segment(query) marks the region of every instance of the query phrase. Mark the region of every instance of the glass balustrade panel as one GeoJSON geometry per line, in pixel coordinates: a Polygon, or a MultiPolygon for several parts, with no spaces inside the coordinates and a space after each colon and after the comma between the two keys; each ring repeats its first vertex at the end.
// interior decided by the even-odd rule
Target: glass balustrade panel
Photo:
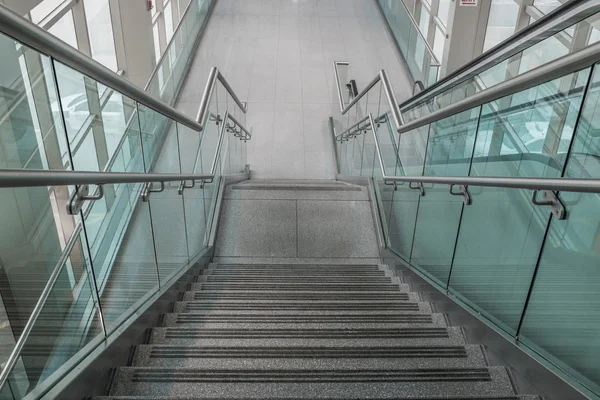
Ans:
{"type": "MultiPolygon", "coordinates": [[[[99,309],[87,246],[83,232],[79,228],[74,234],[72,248],[63,263],[54,267],[59,269],[57,280],[52,287],[46,302],[25,342],[20,357],[7,379],[14,399],[21,399],[47,380],[60,373],[59,368],[82,360],[104,337],[101,321],[98,313],[99,309]],[[74,271],[83,271],[76,279],[74,271]]],[[[22,324],[11,325],[12,330],[20,335],[28,319],[24,319],[22,324]]]]}
{"type": "MultiPolygon", "coordinates": [[[[532,205],[530,190],[495,188],[470,188],[473,203],[464,209],[450,281],[450,291],[511,334],[516,333],[550,216],[549,208],[532,205]]],[[[560,140],[572,138],[574,116],[578,113],[581,103],[583,90],[575,90],[589,75],[589,69],[582,71],[484,105],[474,147],[474,155],[470,176],[537,177],[557,177],[561,174],[564,157],[559,154],[560,140]]]]}
{"type": "MultiPolygon", "coordinates": [[[[454,196],[450,194],[448,185],[430,184],[423,184],[425,195],[420,198],[411,259],[411,264],[419,268],[442,287],[446,287],[452,263],[455,245],[464,204],[464,196],[454,196]]],[[[424,173],[425,176],[468,176],[480,114],[480,107],[457,114],[432,124],[428,143],[424,173]]],[[[453,187],[454,192],[460,192],[461,187],[453,187]]]]}
{"type": "MultiPolygon", "coordinates": [[[[164,182],[164,191],[149,194],[148,201],[150,210],[160,282],[163,284],[169,281],[171,277],[187,265],[189,258],[186,224],[186,218],[183,199],[179,191],[182,181],[164,182]]],[[[165,137],[155,155],[144,152],[144,162],[147,173],[165,173],[178,174],[182,173],[178,129],[178,125],[167,117],[141,104],[138,104],[139,117],[142,139],[152,142],[155,136],[165,137]],[[156,132],[155,129],[161,129],[166,132],[156,132]]],[[[160,183],[152,183],[152,190],[160,190],[160,183]]],[[[151,145],[147,145],[142,147],[146,149],[151,145]]]]}
{"type": "MultiPolygon", "coordinates": [[[[520,340],[566,371],[596,393],[600,393],[600,369],[596,359],[600,353],[600,339],[598,335],[600,316],[600,300],[597,295],[600,284],[600,249],[598,245],[600,220],[597,212],[600,202],[599,194],[573,193],[561,192],[560,197],[567,210],[567,220],[552,219],[540,260],[535,280],[519,336],[520,340]]],[[[564,176],[570,178],[600,179],[600,130],[598,124],[600,120],[600,68],[596,65],[576,131],[564,176]]]]}

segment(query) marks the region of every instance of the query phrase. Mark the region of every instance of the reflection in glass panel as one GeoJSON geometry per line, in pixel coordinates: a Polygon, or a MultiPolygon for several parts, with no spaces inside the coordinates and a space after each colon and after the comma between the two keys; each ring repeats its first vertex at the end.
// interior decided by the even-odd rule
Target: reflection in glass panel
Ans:
{"type": "Polygon", "coordinates": [[[560,40],[555,35],[544,40],[523,51],[520,57],[519,64],[519,74],[529,71],[558,58],[559,58],[569,53],[569,48],[560,40]]]}
{"type": "MultiPolygon", "coordinates": [[[[559,197],[567,205],[567,220],[552,219],[547,240],[542,253],[529,304],[525,314],[520,336],[521,340],[564,368],[595,391],[600,392],[600,367],[597,361],[600,354],[600,338],[598,334],[600,319],[600,298],[597,291],[600,286],[600,219],[597,211],[600,206],[600,197],[596,194],[570,193],[562,192],[559,197]]],[[[600,178],[600,70],[597,65],[575,136],[572,151],[567,163],[565,176],[571,178],[600,178]]]]}
{"type": "MultiPolygon", "coordinates": [[[[419,190],[410,189],[408,184],[398,184],[397,188],[392,194],[390,217],[388,224],[389,241],[392,248],[403,258],[408,262],[410,259],[414,230],[414,224],[416,217],[419,198],[419,190]]],[[[415,131],[408,132],[400,135],[398,145],[398,162],[396,175],[419,176],[423,174],[423,167],[427,146],[427,139],[429,132],[429,126],[425,126],[415,131]]],[[[388,170],[388,175],[392,172],[388,170]]]]}
{"type": "Polygon", "coordinates": [[[600,29],[594,28],[592,28],[592,32],[590,34],[589,41],[588,39],[588,44],[592,44],[600,41],[600,29]]]}
{"type": "Polygon", "coordinates": [[[565,1],[555,0],[534,0],[533,5],[540,10],[543,14],[547,14],[551,12],[555,9],[562,5],[565,1]]]}
{"type": "MultiPolygon", "coordinates": [[[[84,124],[90,115],[90,110],[87,97],[86,82],[82,74],[58,62],[54,61],[60,96],[60,104],[57,103],[52,105],[54,111],[58,113],[62,112],[65,122],[69,143],[73,148],[83,141],[85,141],[85,135],[78,135],[80,129],[84,124]],[[62,106],[62,111],[59,107],[62,106]]],[[[97,165],[90,165],[89,168],[83,159],[80,170],[97,170],[97,165]]],[[[93,82],[88,84],[94,86],[93,82]]]]}
{"type": "MultiPolygon", "coordinates": [[[[21,398],[46,379],[72,357],[82,358],[88,353],[83,349],[93,340],[103,338],[102,328],[98,315],[98,304],[93,294],[94,286],[93,281],[88,273],[90,265],[86,249],[85,236],[79,230],[74,238],[74,245],[65,263],[60,266],[61,270],[44,306],[23,348],[20,359],[21,368],[16,368],[10,376],[11,386],[17,398],[21,398]],[[81,275],[74,279],[73,270],[81,271],[81,275]]],[[[20,330],[23,326],[12,326],[13,330],[20,330]]],[[[19,298],[19,303],[24,299],[19,298]]]]}
{"type": "Polygon", "coordinates": [[[107,151],[109,158],[118,150],[131,119],[135,109],[135,105],[132,101],[128,101],[118,92],[108,89],[112,92],[107,101],[101,104],[102,110],[102,126],[105,136],[107,151]]]}
{"type": "Polygon", "coordinates": [[[164,11],[165,32],[166,34],[166,43],[168,44],[173,36],[174,29],[173,22],[172,8],[172,4],[170,1],[169,4],[165,6],[164,11]]]}
{"type": "MultiPolygon", "coordinates": [[[[31,188],[0,189],[0,224],[3,228],[0,238],[0,314],[6,325],[0,340],[0,362],[5,362],[11,350],[21,333],[50,275],[61,256],[66,241],[70,238],[74,223],[73,218],[65,213],[64,200],[69,197],[65,187],[31,187],[31,188]]],[[[0,34],[0,50],[3,68],[0,78],[0,168],[17,169],[62,169],[60,138],[65,134],[62,130],[62,120],[54,101],[58,96],[52,75],[50,61],[47,57],[23,46],[17,50],[17,43],[12,39],[0,34]]],[[[14,372],[23,378],[12,388],[22,394],[29,390],[29,385],[40,378],[39,362],[29,359],[17,363],[14,372]]],[[[81,263],[75,263],[70,270],[73,284],[78,284],[84,271],[81,263]]],[[[48,353],[39,357],[47,360],[48,353]]]]}
{"type": "Polygon", "coordinates": [[[419,26],[416,26],[411,19],[411,15],[403,1],[395,1],[379,0],[379,4],[388,23],[393,33],[394,38],[403,56],[412,75],[415,80],[421,80],[426,86],[435,83],[437,79],[437,69],[432,67],[432,56],[428,49],[424,38],[420,33],[427,35],[430,22],[430,13],[423,7],[420,8],[419,21],[419,26]]]}
{"type": "Polygon", "coordinates": [[[483,49],[484,52],[490,49],[509,37],[514,33],[520,6],[513,0],[492,0],[483,49]]]}
{"type": "Polygon", "coordinates": [[[453,5],[453,0],[439,0],[439,6],[437,15],[446,28],[448,25],[448,19],[451,5],[453,5]]]}
{"type": "Polygon", "coordinates": [[[158,23],[153,24],[153,37],[154,45],[155,61],[157,62],[160,60],[162,52],[161,51],[159,36],[159,32],[158,23]]]}
{"type": "MultiPolygon", "coordinates": [[[[85,224],[97,282],[99,287],[106,326],[109,333],[115,329],[121,321],[130,315],[150,296],[158,291],[158,279],[149,206],[140,200],[141,184],[104,185],[104,200],[93,202],[88,212],[84,209],[85,224]]],[[[137,111],[133,112],[123,136],[123,143],[113,155],[107,167],[109,172],[145,172],[137,111]]],[[[134,110],[135,102],[123,96],[123,103],[127,105],[125,109],[134,110]]]]}
{"type": "Polygon", "coordinates": [[[440,29],[436,27],[435,32],[434,43],[433,48],[434,54],[438,60],[442,60],[446,37],[440,29]]]}
{"type": "MultiPolygon", "coordinates": [[[[150,194],[149,200],[159,273],[160,283],[165,283],[172,275],[178,272],[188,262],[188,254],[186,232],[186,224],[183,199],[178,192],[180,182],[166,182],[164,192],[150,194]]],[[[164,138],[159,150],[155,156],[145,150],[144,153],[146,172],[167,173],[181,173],[177,125],[166,117],[140,104],[138,106],[142,131],[142,137],[151,137],[157,134],[154,130],[155,125],[164,126],[164,138]]],[[[148,149],[147,144],[143,149],[148,149]]]]}
{"type": "MultiPolygon", "coordinates": [[[[183,196],[185,215],[189,256],[191,260],[203,250],[206,239],[206,220],[204,191],[197,182],[196,187],[189,189],[185,189],[183,196]]],[[[199,149],[200,141],[200,133],[179,123],[177,126],[179,137],[179,157],[181,161],[181,167],[182,173],[206,173],[202,169],[202,154],[199,149]]]]}
{"type": "Polygon", "coordinates": [[[429,61],[428,50],[426,44],[426,38],[427,38],[430,21],[430,14],[422,5],[420,8],[419,25],[418,27],[414,27],[411,33],[411,39],[414,43],[414,57],[420,71],[424,74],[425,70],[429,65],[429,61]],[[418,31],[423,35],[421,36],[418,31]]]}
{"type": "MultiPolygon", "coordinates": [[[[419,267],[431,278],[435,280],[444,288],[447,284],[463,207],[463,197],[450,195],[447,185],[425,185],[425,196],[420,198],[417,221],[411,259],[411,263],[419,267]]],[[[424,174],[430,176],[468,176],[479,119],[480,107],[461,113],[437,122],[432,125],[428,146],[424,174]]],[[[459,187],[454,187],[455,192],[461,191],[459,187]]]]}
{"type": "MultiPolygon", "coordinates": [[[[450,280],[450,290],[511,334],[515,334],[523,309],[550,215],[548,208],[534,206],[531,201],[531,191],[526,190],[495,188],[471,188],[472,205],[465,207],[450,280]]],[[[475,145],[471,176],[535,177],[558,177],[562,170],[563,158],[557,156],[559,145],[557,138],[569,137],[571,113],[577,113],[581,104],[583,90],[571,90],[584,82],[590,72],[586,70],[576,73],[502,99],[484,106],[475,145]],[[531,123],[539,119],[550,121],[551,129],[539,131],[531,123]],[[534,141],[543,143],[541,155],[529,151],[534,141]],[[505,149],[511,146],[515,146],[509,152],[505,149]]]]}
{"type": "Polygon", "coordinates": [[[97,61],[113,71],[117,71],[117,66],[114,40],[110,9],[108,0],[86,0],[84,4],[92,57],[97,61]]]}

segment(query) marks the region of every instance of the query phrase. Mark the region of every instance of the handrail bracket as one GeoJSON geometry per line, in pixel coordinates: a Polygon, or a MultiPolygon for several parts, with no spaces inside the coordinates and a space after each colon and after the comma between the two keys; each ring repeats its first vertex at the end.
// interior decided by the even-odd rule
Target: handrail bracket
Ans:
{"type": "Polygon", "coordinates": [[[457,196],[461,196],[463,197],[463,201],[465,205],[471,205],[472,203],[472,199],[469,191],[468,190],[468,186],[464,185],[457,185],[451,184],[449,190],[451,195],[457,196]],[[456,186],[459,186],[460,190],[458,192],[454,192],[453,188],[456,186]]]}
{"type": "Polygon", "coordinates": [[[153,189],[153,182],[145,182],[144,186],[140,195],[141,200],[144,202],[148,202],[151,193],[159,193],[164,191],[165,187],[165,186],[164,182],[159,182],[161,186],[157,189],[153,189]]]}
{"type": "Polygon", "coordinates": [[[384,184],[386,185],[393,186],[393,190],[396,191],[397,191],[397,182],[395,181],[390,181],[384,180],[384,184]]]}
{"type": "Polygon", "coordinates": [[[97,194],[90,195],[89,185],[81,185],[76,187],[76,189],[71,196],[67,204],[66,208],[69,215],[77,215],[81,210],[85,201],[96,201],[102,199],[104,195],[103,185],[97,185],[98,190],[97,194]]]}
{"type": "Polygon", "coordinates": [[[425,196],[425,192],[424,187],[422,182],[409,182],[409,188],[412,189],[417,190],[418,188],[421,197],[425,196]],[[413,185],[413,183],[416,183],[416,185],[413,185]]]}
{"type": "Polygon", "coordinates": [[[559,220],[565,220],[567,217],[567,213],[563,203],[562,203],[555,192],[550,190],[545,190],[541,191],[542,195],[542,199],[538,201],[538,190],[533,190],[531,198],[532,203],[537,206],[548,206],[555,217],[559,220]]]}
{"type": "MultiPolygon", "coordinates": [[[[192,180],[190,185],[189,183],[188,185],[187,181],[183,180],[185,181],[181,181],[178,191],[179,195],[181,195],[183,194],[185,189],[190,189],[194,187],[195,187],[195,180],[192,180]]],[[[202,188],[202,185],[201,186],[202,188]]]]}

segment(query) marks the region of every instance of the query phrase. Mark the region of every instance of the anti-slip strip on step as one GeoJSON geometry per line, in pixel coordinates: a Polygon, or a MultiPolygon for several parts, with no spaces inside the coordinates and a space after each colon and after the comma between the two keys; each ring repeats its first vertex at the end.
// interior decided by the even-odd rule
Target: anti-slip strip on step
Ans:
{"type": "MultiPolygon", "coordinates": [[[[466,397],[462,396],[458,397],[453,396],[433,397],[428,396],[426,397],[414,397],[394,397],[368,398],[371,400],[543,400],[536,396],[528,396],[490,397],[486,396],[466,397]]],[[[90,400],[217,400],[216,398],[196,397],[165,397],[143,396],[103,396],[99,397],[94,397],[90,400]]],[[[263,397],[228,397],[227,400],[263,400],[263,397]]],[[[348,396],[350,397],[344,397],[343,400],[363,400],[359,397],[348,396]]],[[[307,400],[304,398],[295,398],[285,397],[286,400],[307,400]]],[[[325,398],[319,397],[320,400],[340,400],[340,398],[325,398]]],[[[271,398],[274,400],[281,400],[285,398],[282,397],[277,399],[271,398]]]]}
{"type": "Polygon", "coordinates": [[[262,283],[307,283],[312,282],[317,283],[346,284],[367,283],[371,284],[384,283],[391,283],[391,277],[378,277],[362,276],[352,277],[346,276],[342,277],[338,276],[275,276],[263,277],[241,276],[238,277],[209,275],[205,277],[200,276],[197,281],[203,280],[209,283],[253,283],[257,282],[262,283]]]}
{"type": "MultiPolygon", "coordinates": [[[[465,397],[445,396],[443,397],[412,397],[368,398],[371,400],[543,400],[536,396],[501,397],[484,397],[480,396],[474,397],[465,397]]],[[[217,400],[216,398],[194,397],[165,397],[143,396],[103,396],[99,397],[94,397],[90,400],[217,400]]],[[[263,397],[254,397],[228,397],[227,400],[263,400],[263,397]]],[[[343,400],[362,400],[362,398],[354,397],[344,397],[343,400]]],[[[302,398],[293,398],[285,397],[286,400],[307,400],[302,398]]],[[[340,398],[320,398],[320,400],[340,400],[340,398]]],[[[284,397],[275,400],[282,400],[284,397]]]]}
{"type": "Polygon", "coordinates": [[[215,283],[198,283],[190,285],[191,290],[199,284],[202,290],[214,291],[223,290],[258,291],[266,291],[270,290],[279,291],[291,290],[300,291],[366,291],[390,291],[399,289],[398,284],[347,284],[343,285],[335,284],[288,284],[284,283],[276,284],[267,284],[259,283],[255,284],[239,283],[225,283],[221,284],[215,283]]]}
{"type": "Polygon", "coordinates": [[[177,328],[167,327],[165,333],[165,339],[220,339],[224,338],[233,339],[243,339],[258,338],[275,339],[279,338],[302,339],[321,339],[325,338],[330,339],[369,339],[384,338],[388,339],[431,338],[448,338],[449,336],[447,329],[434,327],[428,328],[388,328],[366,329],[357,328],[349,329],[330,329],[326,328],[320,329],[234,329],[228,328],[224,329],[206,328],[177,328]]]}
{"type": "Polygon", "coordinates": [[[247,370],[216,370],[184,369],[176,370],[164,368],[150,368],[146,369],[134,369],[131,379],[132,382],[171,383],[177,382],[198,383],[239,383],[306,383],[367,382],[471,382],[475,381],[483,382],[492,381],[488,369],[482,368],[450,369],[426,369],[404,370],[399,369],[373,370],[247,370]]]}
{"type": "Polygon", "coordinates": [[[377,302],[367,303],[319,302],[293,302],[271,303],[258,302],[254,303],[230,302],[232,303],[222,302],[197,302],[193,301],[186,304],[186,311],[210,310],[218,311],[219,310],[316,310],[325,311],[358,310],[365,311],[388,310],[397,310],[419,312],[419,303],[401,302],[377,302]]]}
{"type": "Polygon", "coordinates": [[[362,187],[358,186],[341,185],[333,184],[303,184],[256,184],[255,185],[249,184],[231,186],[231,190],[276,190],[295,191],[299,190],[322,191],[349,191],[358,192],[362,191],[362,187]]]}
{"type": "Polygon", "coordinates": [[[238,269],[220,269],[208,270],[202,275],[215,276],[296,276],[300,277],[307,276],[333,276],[340,277],[341,275],[356,276],[378,277],[385,276],[385,271],[377,270],[370,270],[366,271],[353,269],[346,270],[338,269],[314,268],[308,269],[304,268],[288,269],[272,269],[268,270],[260,268],[262,269],[250,269],[246,270],[238,269]]]}
{"type": "Polygon", "coordinates": [[[154,345],[151,350],[149,358],[273,358],[309,358],[313,359],[326,358],[467,358],[467,352],[463,346],[407,347],[274,347],[221,347],[199,348],[180,346],[168,346],[154,345]]]}
{"type": "Polygon", "coordinates": [[[234,315],[228,314],[224,315],[184,314],[177,314],[176,323],[272,323],[356,323],[383,324],[402,323],[429,324],[433,323],[432,316],[419,314],[415,315],[408,314],[388,315],[306,315],[234,315]]]}
{"type": "Polygon", "coordinates": [[[322,292],[316,293],[296,292],[284,292],[246,293],[242,292],[220,293],[213,293],[200,291],[194,293],[193,299],[198,300],[253,300],[260,301],[285,300],[289,301],[296,300],[314,301],[323,300],[354,301],[376,300],[379,301],[386,300],[409,301],[410,297],[408,293],[400,292],[379,293],[375,294],[367,293],[332,293],[322,292]]]}
{"type": "Polygon", "coordinates": [[[301,272],[305,271],[328,272],[355,272],[359,273],[376,272],[381,271],[381,267],[379,265],[371,264],[354,264],[350,265],[328,264],[304,264],[298,265],[276,264],[219,264],[215,267],[212,267],[207,270],[216,271],[278,271],[301,272]]]}

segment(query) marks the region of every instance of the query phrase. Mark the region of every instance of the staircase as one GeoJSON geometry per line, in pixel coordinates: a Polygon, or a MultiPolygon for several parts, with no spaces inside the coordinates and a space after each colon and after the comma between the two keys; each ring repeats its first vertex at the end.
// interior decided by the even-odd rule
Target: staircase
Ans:
{"type": "Polygon", "coordinates": [[[437,312],[386,266],[378,265],[211,264],[197,275],[173,307],[173,312],[165,315],[160,326],[153,329],[147,344],[137,346],[130,366],[117,368],[109,396],[93,398],[97,400],[154,399],[395,399],[456,399],[535,400],[538,396],[516,396],[507,369],[487,365],[485,354],[480,346],[466,344],[461,327],[449,327],[445,316],[437,312]]]}

